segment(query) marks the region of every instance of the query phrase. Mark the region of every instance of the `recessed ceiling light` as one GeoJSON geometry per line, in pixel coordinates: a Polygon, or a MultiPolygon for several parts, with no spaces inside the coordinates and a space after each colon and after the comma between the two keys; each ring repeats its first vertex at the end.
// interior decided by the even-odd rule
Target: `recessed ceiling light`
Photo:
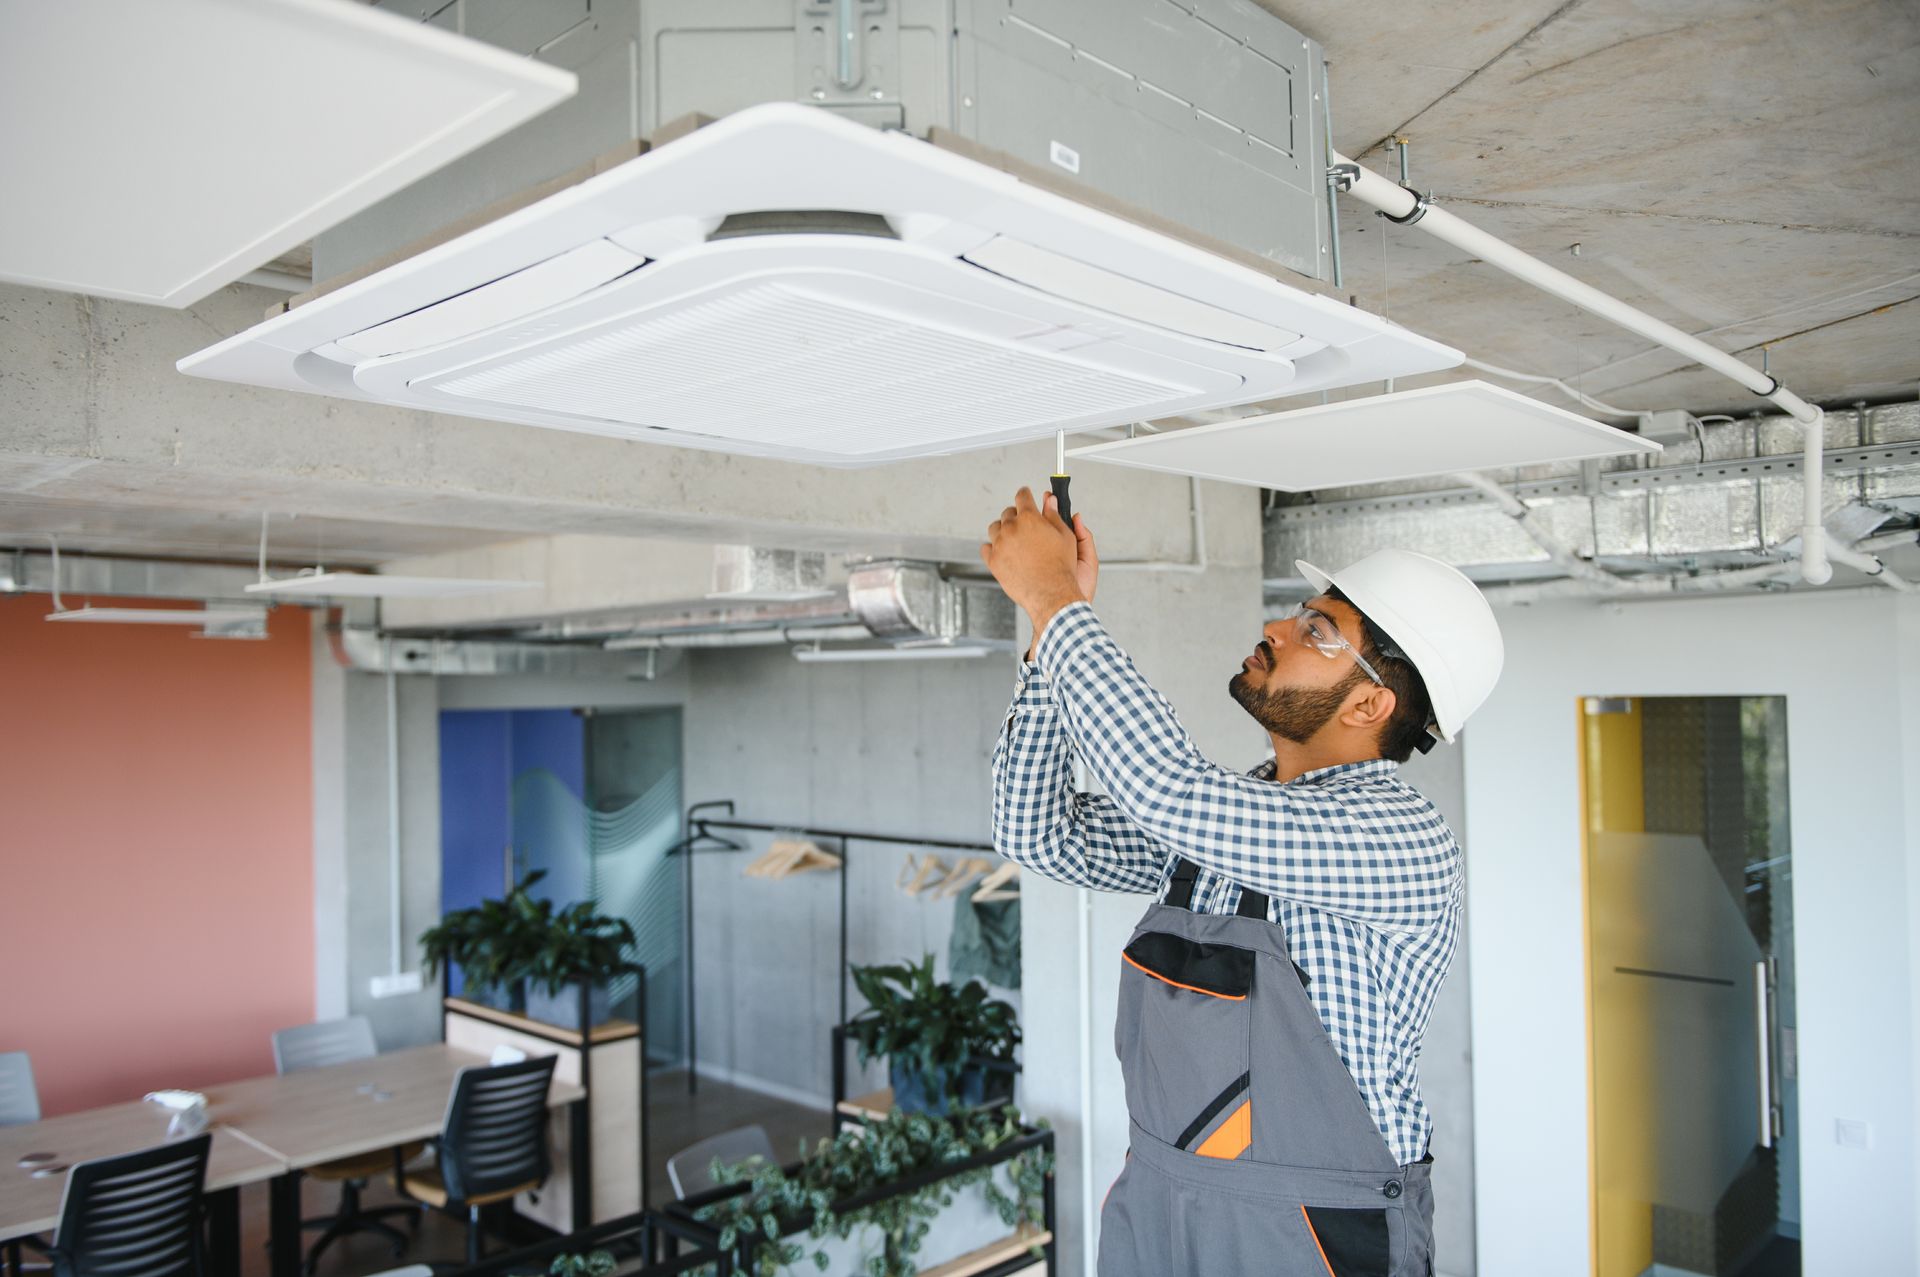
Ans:
{"type": "Polygon", "coordinates": [[[922,647],[857,648],[823,648],[801,647],[794,649],[794,657],[803,663],[868,662],[981,658],[996,650],[981,646],[926,646],[922,647]]]}
{"type": "Polygon", "coordinates": [[[233,625],[259,620],[264,617],[264,609],[243,607],[226,608],[104,607],[89,606],[50,612],[44,619],[54,622],[213,626],[233,625]]]}
{"type": "Polygon", "coordinates": [[[287,597],[388,598],[455,598],[500,591],[536,589],[542,584],[534,581],[476,578],[449,578],[350,572],[323,572],[302,576],[262,580],[244,587],[247,593],[287,597]]]}
{"type": "Polygon", "coordinates": [[[1473,380],[1307,407],[1073,449],[1076,458],[1294,492],[1497,468],[1660,451],[1660,444],[1504,388],[1473,380]]]}
{"type": "Polygon", "coordinates": [[[362,4],[326,0],[59,0],[7,5],[0,42],[0,120],[7,121],[0,151],[9,192],[0,203],[0,280],[183,308],[575,93],[577,78],[570,72],[362,4]]]}

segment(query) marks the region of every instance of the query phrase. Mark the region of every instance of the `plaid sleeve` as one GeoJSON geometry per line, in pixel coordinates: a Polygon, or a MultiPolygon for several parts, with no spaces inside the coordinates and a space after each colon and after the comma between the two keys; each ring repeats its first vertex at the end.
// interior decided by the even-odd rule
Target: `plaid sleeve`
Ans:
{"type": "Polygon", "coordinates": [[[1437,812],[1411,788],[1391,782],[1342,785],[1279,784],[1213,764],[1201,755],[1163,697],[1145,680],[1084,601],[1061,610],[1049,623],[1035,652],[1063,729],[1126,818],[1164,848],[1246,887],[1385,929],[1419,931],[1440,921],[1458,885],[1458,847],[1437,812]]]}
{"type": "Polygon", "coordinates": [[[1045,678],[1035,664],[1022,664],[1010,712],[1002,730],[993,759],[993,828],[995,849],[1005,858],[1056,880],[1104,890],[1153,893],[1160,889],[1167,862],[1167,853],[1122,814],[1111,799],[1073,790],[1068,743],[1045,678]]]}

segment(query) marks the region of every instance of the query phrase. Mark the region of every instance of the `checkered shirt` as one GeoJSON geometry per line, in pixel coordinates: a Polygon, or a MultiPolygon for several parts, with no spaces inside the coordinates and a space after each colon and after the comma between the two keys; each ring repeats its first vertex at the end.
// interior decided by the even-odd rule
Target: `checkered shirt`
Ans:
{"type": "Polygon", "coordinates": [[[1310,977],[1309,995],[1394,1157],[1405,1165],[1427,1151],[1432,1121],[1419,1092],[1417,1071],[1424,1029],[1455,950],[1463,903],[1462,859],[1456,840],[1431,802],[1397,777],[1397,763],[1376,759],[1319,769],[1276,784],[1272,758],[1243,775],[1202,757],[1164,698],[1146,681],[1085,603],[1074,603],[1051,618],[1032,663],[1022,664],[1012,705],[994,755],[994,843],[1002,856],[1053,879],[1098,889],[1166,895],[1177,856],[1198,866],[1191,908],[1201,913],[1235,913],[1243,886],[1270,896],[1269,919],[1284,927],[1291,955],[1310,977]],[[1073,791],[1068,746],[1073,746],[1110,797],[1073,791]]]}

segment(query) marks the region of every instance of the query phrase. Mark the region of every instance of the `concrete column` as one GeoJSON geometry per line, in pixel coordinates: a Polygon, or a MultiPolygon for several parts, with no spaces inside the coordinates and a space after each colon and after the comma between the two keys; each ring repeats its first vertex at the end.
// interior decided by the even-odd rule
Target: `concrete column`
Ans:
{"type": "MultiPolygon", "coordinates": [[[[371,981],[392,968],[386,684],[382,676],[344,671],[336,664],[321,627],[316,626],[313,685],[316,971],[316,1018],[366,1014],[384,1051],[439,1039],[438,980],[424,980],[421,992],[375,999],[371,981]]],[[[438,696],[434,678],[412,675],[397,678],[400,782],[400,970],[419,970],[417,937],[439,914],[438,696]]]]}

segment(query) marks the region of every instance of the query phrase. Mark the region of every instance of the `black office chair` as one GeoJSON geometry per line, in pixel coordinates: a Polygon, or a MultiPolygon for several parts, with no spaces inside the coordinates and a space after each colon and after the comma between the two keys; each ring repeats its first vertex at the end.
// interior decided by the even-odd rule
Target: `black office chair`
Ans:
{"type": "MultiPolygon", "coordinates": [[[[388,1216],[403,1216],[417,1224],[418,1208],[410,1205],[366,1207],[360,1198],[366,1182],[392,1165],[394,1153],[383,1149],[306,1167],[301,1173],[316,1180],[339,1182],[342,1191],[335,1214],[301,1220],[302,1229],[323,1229],[304,1259],[303,1272],[311,1277],[321,1256],[336,1240],[351,1233],[378,1232],[390,1239],[394,1259],[402,1256],[411,1238],[383,1221],[388,1216]]],[[[364,1016],[351,1016],[278,1030],[271,1037],[277,1073],[284,1074],[374,1057],[378,1051],[370,1023],[364,1016]]],[[[425,1149],[423,1142],[406,1144],[399,1150],[402,1161],[410,1161],[425,1149]]]]}
{"type": "Polygon", "coordinates": [[[557,1057],[543,1056],[515,1063],[462,1069],[456,1077],[442,1131],[436,1142],[436,1166],[409,1170],[396,1159],[393,1178],[397,1191],[423,1205],[451,1212],[464,1211],[467,1217],[466,1259],[472,1265],[483,1256],[480,1208],[540,1187],[551,1173],[547,1098],[557,1057]]]}
{"type": "Polygon", "coordinates": [[[203,1134],[137,1152],[75,1164],[68,1173],[57,1230],[50,1251],[55,1277],[200,1277],[202,1270],[203,1193],[211,1136],[203,1134]]]}

